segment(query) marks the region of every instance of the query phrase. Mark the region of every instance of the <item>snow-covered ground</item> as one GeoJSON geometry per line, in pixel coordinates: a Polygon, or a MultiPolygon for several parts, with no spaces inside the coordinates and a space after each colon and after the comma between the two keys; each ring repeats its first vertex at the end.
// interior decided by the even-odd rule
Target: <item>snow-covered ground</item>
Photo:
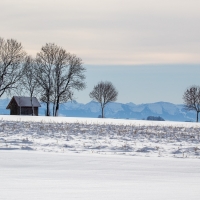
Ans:
{"type": "Polygon", "coordinates": [[[53,152],[66,153],[70,152],[90,154],[101,154],[155,157],[171,157],[200,159],[200,125],[196,123],[162,122],[144,121],[125,120],[84,118],[48,117],[14,116],[0,116],[0,150],[28,150],[44,152],[53,152]]]}
{"type": "Polygon", "coordinates": [[[199,188],[200,182],[200,160],[196,159],[155,158],[136,157],[115,155],[80,154],[68,153],[64,154],[58,153],[48,153],[29,151],[31,152],[21,151],[0,151],[0,200],[68,200],[78,199],[85,200],[122,200],[126,199],[147,200],[200,200],[200,192],[199,188]]]}
{"type": "Polygon", "coordinates": [[[112,200],[130,199],[175,200],[195,200],[200,199],[200,192],[199,188],[200,182],[200,124],[196,123],[160,122],[104,119],[74,118],[66,118],[15,116],[0,116],[0,199],[3,200],[34,200],[42,199],[53,200],[57,199],[62,200],[68,199],[95,200],[105,199],[112,200]]]}

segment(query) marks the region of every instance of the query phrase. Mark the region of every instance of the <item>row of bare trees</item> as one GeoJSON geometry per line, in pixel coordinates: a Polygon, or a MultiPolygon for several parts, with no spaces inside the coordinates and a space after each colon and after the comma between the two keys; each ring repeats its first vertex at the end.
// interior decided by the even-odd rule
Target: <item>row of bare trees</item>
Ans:
{"type": "Polygon", "coordinates": [[[24,93],[29,94],[31,101],[33,96],[39,97],[41,101],[46,103],[46,115],[50,117],[50,103],[53,103],[53,116],[58,116],[59,104],[65,102],[72,98],[74,90],[81,90],[85,88],[85,77],[84,73],[86,69],[83,66],[82,60],[75,55],[71,54],[61,47],[51,43],[49,43],[43,46],[40,51],[34,59],[26,53],[23,48],[21,44],[15,40],[11,39],[5,40],[2,38],[0,38],[0,97],[5,93],[9,94],[13,94],[15,93],[20,94],[24,93]]]}
{"type": "MultiPolygon", "coordinates": [[[[5,93],[10,95],[15,93],[20,94],[27,93],[31,98],[31,102],[33,96],[39,97],[41,101],[46,103],[46,115],[50,117],[50,103],[53,103],[53,115],[57,117],[60,103],[66,102],[73,97],[73,90],[83,90],[85,87],[85,77],[84,73],[86,69],[83,66],[82,60],[75,55],[71,54],[64,49],[52,43],[48,43],[42,47],[39,53],[33,58],[24,51],[22,44],[13,39],[6,40],[0,37],[0,98],[5,93]]],[[[111,82],[99,82],[93,89],[90,94],[90,97],[100,103],[103,118],[104,116],[104,109],[107,104],[112,101],[116,101],[118,93],[111,82]]],[[[197,114],[197,123],[200,110],[200,86],[192,86],[186,90],[183,96],[184,103],[187,110],[194,110],[197,114]]],[[[34,116],[34,110],[32,105],[33,114],[34,116]]]]}

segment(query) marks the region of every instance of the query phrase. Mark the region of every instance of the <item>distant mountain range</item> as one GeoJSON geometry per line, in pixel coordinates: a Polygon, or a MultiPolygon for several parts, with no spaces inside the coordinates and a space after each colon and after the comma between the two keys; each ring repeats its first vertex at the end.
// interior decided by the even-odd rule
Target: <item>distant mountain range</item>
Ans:
{"type": "MultiPolygon", "coordinates": [[[[137,105],[133,103],[125,103],[127,104],[113,102],[108,104],[105,109],[105,118],[130,119],[136,119],[138,120],[145,119],[149,116],[161,117],[165,120],[170,121],[195,121],[196,116],[195,112],[189,111],[191,112],[185,110],[183,105],[178,105],[167,102],[161,102],[142,104],[137,105]]],[[[69,101],[71,102],[64,103],[60,105],[59,116],[76,117],[87,117],[96,118],[101,115],[99,102],[92,101],[86,104],[79,103],[76,101],[69,101]]],[[[9,114],[9,110],[6,110],[6,106],[7,106],[10,100],[8,99],[0,99],[0,114],[9,114]]],[[[43,103],[41,103],[41,108],[39,108],[39,115],[44,115],[45,113],[46,105],[43,103]]]]}

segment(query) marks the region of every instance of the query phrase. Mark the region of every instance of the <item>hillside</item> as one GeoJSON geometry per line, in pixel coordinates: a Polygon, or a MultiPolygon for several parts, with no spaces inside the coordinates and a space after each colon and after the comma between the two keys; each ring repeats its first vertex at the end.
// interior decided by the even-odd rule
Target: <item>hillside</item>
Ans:
{"type": "MultiPolygon", "coordinates": [[[[183,105],[178,105],[167,102],[161,102],[142,104],[137,105],[131,102],[126,104],[120,103],[109,103],[105,109],[105,114],[106,118],[127,119],[136,119],[138,120],[145,119],[149,116],[159,116],[168,121],[195,121],[196,116],[194,112],[189,112],[184,109],[183,105]]],[[[100,114],[100,107],[98,103],[93,101],[85,104],[79,103],[76,101],[72,101],[60,105],[59,116],[76,117],[84,117],[97,118],[100,114]]],[[[5,109],[10,99],[0,99],[0,114],[9,114],[9,110],[5,109]]],[[[44,115],[46,106],[44,104],[40,104],[43,106],[39,110],[39,115],[44,115]]]]}

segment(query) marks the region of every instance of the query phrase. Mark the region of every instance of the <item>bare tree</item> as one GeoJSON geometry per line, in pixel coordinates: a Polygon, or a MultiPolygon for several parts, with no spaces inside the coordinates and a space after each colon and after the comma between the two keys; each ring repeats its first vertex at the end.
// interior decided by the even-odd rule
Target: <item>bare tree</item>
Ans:
{"type": "Polygon", "coordinates": [[[59,53],[57,59],[58,63],[57,61],[55,68],[54,75],[55,97],[56,106],[55,109],[55,116],[57,116],[58,115],[59,105],[61,103],[67,102],[70,98],[72,101],[73,91],[74,90],[81,90],[85,88],[85,84],[84,79],[85,81],[85,74],[84,76],[85,69],[82,65],[82,60],[74,55],[68,54],[65,50],[61,49],[60,48],[59,53]]]}
{"type": "Polygon", "coordinates": [[[187,110],[191,110],[196,111],[196,122],[198,122],[198,115],[200,111],[200,87],[198,86],[192,86],[186,90],[183,96],[184,103],[185,105],[185,109],[187,110]]]}
{"type": "Polygon", "coordinates": [[[22,47],[21,43],[20,43],[13,39],[4,40],[3,38],[0,38],[0,98],[5,92],[10,93],[13,88],[14,90],[17,86],[18,81],[22,78],[23,74],[23,70],[22,63],[24,59],[26,54],[22,47]]]}
{"type": "Polygon", "coordinates": [[[55,60],[55,53],[57,50],[53,44],[46,44],[46,45],[42,47],[40,52],[38,54],[37,52],[36,61],[37,65],[36,72],[36,79],[41,88],[41,98],[40,100],[46,103],[47,106],[46,111],[46,115],[49,116],[50,116],[50,108],[51,96],[53,92],[52,90],[53,86],[52,72],[54,68],[55,60]]]}
{"type": "Polygon", "coordinates": [[[58,116],[59,104],[67,101],[72,98],[74,89],[81,90],[85,88],[84,78],[85,79],[84,73],[85,69],[82,65],[82,60],[74,55],[72,55],[62,48],[54,44],[49,43],[45,45],[37,55],[36,59],[37,63],[37,80],[43,91],[41,100],[47,103],[47,116],[51,115],[50,114],[49,106],[51,101],[53,104],[53,115],[58,116]]]}
{"type": "Polygon", "coordinates": [[[36,63],[34,59],[29,56],[27,56],[24,63],[24,70],[23,76],[20,82],[21,86],[20,85],[19,89],[23,90],[27,93],[28,92],[30,97],[32,109],[32,115],[36,115],[34,113],[33,101],[33,97],[37,95],[38,95],[39,91],[39,86],[38,82],[36,78],[36,63]]]}
{"type": "Polygon", "coordinates": [[[94,100],[100,103],[101,107],[102,118],[104,118],[104,109],[107,103],[112,102],[117,100],[118,93],[116,89],[111,82],[104,82],[100,81],[93,89],[92,92],[90,92],[89,96],[94,100]]]}

